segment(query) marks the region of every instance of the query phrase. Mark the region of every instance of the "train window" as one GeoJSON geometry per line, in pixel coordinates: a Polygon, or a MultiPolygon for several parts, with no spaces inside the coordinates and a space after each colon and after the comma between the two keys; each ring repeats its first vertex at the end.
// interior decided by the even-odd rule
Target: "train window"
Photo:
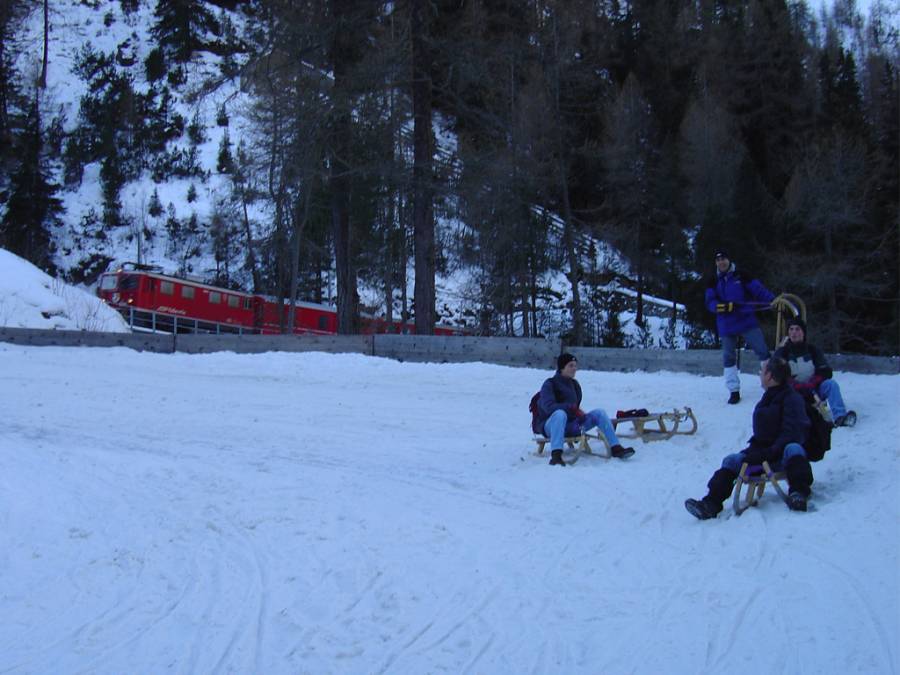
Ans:
{"type": "Polygon", "coordinates": [[[117,276],[113,275],[105,275],[101,278],[100,289],[103,290],[113,290],[116,288],[118,280],[117,276]]]}
{"type": "Polygon", "coordinates": [[[221,293],[212,290],[209,294],[209,302],[212,304],[220,304],[221,300],[221,293]]]}
{"type": "Polygon", "coordinates": [[[122,275],[120,281],[119,286],[120,290],[137,290],[139,283],[139,278],[135,275],[122,275]]]}
{"type": "Polygon", "coordinates": [[[243,298],[243,305],[242,305],[244,310],[248,310],[251,309],[251,302],[250,298],[243,298]]]}
{"type": "Polygon", "coordinates": [[[174,286],[173,282],[169,281],[160,281],[160,293],[168,295],[174,295],[174,286]]]}
{"type": "Polygon", "coordinates": [[[328,330],[328,316],[319,316],[318,321],[318,329],[324,331],[328,330]]]}
{"type": "Polygon", "coordinates": [[[194,287],[184,285],[182,288],[181,294],[183,298],[188,299],[194,299],[194,287]]]}
{"type": "Polygon", "coordinates": [[[236,308],[239,306],[239,297],[230,295],[227,298],[227,303],[229,307],[236,308]]]}

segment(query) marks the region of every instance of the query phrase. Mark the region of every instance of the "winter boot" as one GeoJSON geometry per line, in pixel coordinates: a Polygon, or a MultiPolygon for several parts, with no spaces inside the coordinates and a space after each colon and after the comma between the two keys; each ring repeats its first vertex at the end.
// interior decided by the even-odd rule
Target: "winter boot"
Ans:
{"type": "Polygon", "coordinates": [[[721,504],[716,511],[716,505],[703,499],[701,500],[691,499],[687,499],[684,504],[689,513],[690,513],[700,520],[712,519],[717,517],[719,511],[721,511],[721,504]]]}
{"type": "Polygon", "coordinates": [[[550,465],[558,465],[565,466],[566,464],[563,458],[563,452],[560,448],[559,450],[551,450],[551,458],[549,462],[550,465]]]}
{"type": "Polygon", "coordinates": [[[727,402],[729,404],[736,404],[740,402],[740,391],[732,391],[727,402]]]}
{"type": "Polygon", "coordinates": [[[807,496],[797,491],[793,491],[788,494],[787,504],[790,510],[806,512],[807,510],[807,496]]]}
{"type": "Polygon", "coordinates": [[[844,415],[837,418],[833,421],[833,427],[851,427],[855,426],[857,419],[857,415],[854,411],[850,410],[844,415]]]}
{"type": "Polygon", "coordinates": [[[632,456],[635,452],[633,448],[629,447],[626,448],[622,446],[617,444],[610,448],[612,457],[621,459],[625,459],[632,456]]]}
{"type": "Polygon", "coordinates": [[[807,458],[802,456],[794,456],[787,461],[784,467],[789,487],[789,495],[796,493],[803,497],[804,509],[796,509],[788,502],[789,507],[795,510],[805,510],[805,503],[811,492],[811,486],[814,480],[810,464],[807,458]]]}

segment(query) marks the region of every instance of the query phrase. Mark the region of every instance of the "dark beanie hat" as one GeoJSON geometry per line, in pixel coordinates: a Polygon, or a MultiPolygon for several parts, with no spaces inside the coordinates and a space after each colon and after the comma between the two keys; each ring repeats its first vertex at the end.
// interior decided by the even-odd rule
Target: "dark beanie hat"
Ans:
{"type": "Polygon", "coordinates": [[[807,326],[805,322],[798,316],[791,318],[787,323],[788,329],[792,326],[796,326],[800,327],[803,332],[804,340],[806,339],[807,331],[807,326]]]}
{"type": "Polygon", "coordinates": [[[577,361],[576,357],[570,353],[567,352],[560,355],[557,360],[557,369],[561,371],[569,362],[573,361],[577,361]]]}
{"type": "Polygon", "coordinates": [[[715,251],[714,256],[716,258],[722,257],[726,258],[730,260],[731,259],[726,250],[722,248],[720,248],[715,251]]]}

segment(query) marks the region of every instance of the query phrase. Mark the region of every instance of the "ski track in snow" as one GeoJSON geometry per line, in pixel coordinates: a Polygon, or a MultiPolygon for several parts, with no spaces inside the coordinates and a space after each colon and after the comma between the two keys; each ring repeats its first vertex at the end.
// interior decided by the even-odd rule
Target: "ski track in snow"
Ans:
{"type": "Polygon", "coordinates": [[[683,499],[703,494],[706,481],[721,459],[749,436],[755,378],[744,377],[745,403],[725,407],[721,379],[668,373],[579,373],[588,406],[607,408],[692,406],[700,421],[698,434],[635,446],[637,455],[625,462],[582,455],[576,467],[550,468],[529,441],[527,402],[548,372],[477,364],[405,364],[353,355],[293,354],[187,356],[142,354],[124,350],[0,347],[0,370],[7,392],[0,438],[0,614],[0,673],[54,672],[379,673],[415,672],[630,673],[812,673],[897,672],[898,601],[897,402],[900,377],[838,375],[848,401],[862,413],[858,428],[835,431],[835,448],[815,467],[814,512],[791,514],[771,490],[747,513],[700,524],[683,511],[683,499]]]}

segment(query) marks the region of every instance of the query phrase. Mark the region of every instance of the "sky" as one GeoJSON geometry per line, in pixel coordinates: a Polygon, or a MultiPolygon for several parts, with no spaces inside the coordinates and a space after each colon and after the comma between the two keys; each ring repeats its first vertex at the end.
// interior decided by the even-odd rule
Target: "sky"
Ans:
{"type": "MultiPolygon", "coordinates": [[[[627,461],[582,456],[575,466],[552,467],[534,453],[527,402],[551,371],[482,364],[403,363],[361,355],[308,353],[161,355],[116,348],[26,347],[0,343],[0,613],[0,673],[613,673],[897,673],[900,669],[900,473],[898,463],[900,376],[836,373],[848,405],[860,413],[857,427],[835,429],[832,450],[816,465],[810,512],[792,513],[769,489],[758,506],[737,517],[729,507],[714,521],[698,522],[683,509],[684,498],[703,496],[706,482],[725,454],[744,447],[760,383],[743,374],[743,402],[729,407],[721,378],[681,373],[579,372],[586,408],[665,410],[690,405],[699,421],[698,433],[645,444],[627,461]]],[[[20,316],[7,309],[7,321],[26,325],[55,302],[37,279],[20,316]]]]}

